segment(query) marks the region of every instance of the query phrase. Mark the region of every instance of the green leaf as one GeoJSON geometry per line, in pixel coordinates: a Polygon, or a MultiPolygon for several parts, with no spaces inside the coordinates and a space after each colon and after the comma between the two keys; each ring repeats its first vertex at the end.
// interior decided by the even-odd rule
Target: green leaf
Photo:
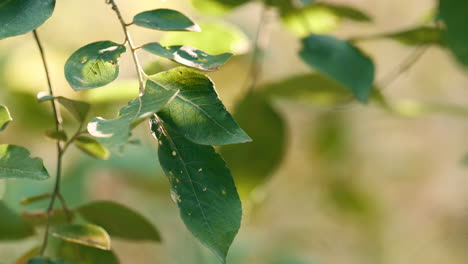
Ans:
{"type": "Polygon", "coordinates": [[[43,180],[49,178],[49,174],[43,164],[42,160],[38,158],[31,158],[28,150],[24,148],[19,146],[2,144],[0,147],[0,178],[9,178],[43,180]]]}
{"type": "Polygon", "coordinates": [[[134,24],[143,27],[160,30],[169,31],[189,31],[200,32],[201,28],[185,15],[175,10],[167,9],[156,9],[154,10],[147,11],[137,14],[134,18],[134,24]]]}
{"type": "MultiPolygon", "coordinates": [[[[21,215],[25,222],[32,226],[35,226],[46,225],[48,222],[53,225],[64,224],[68,223],[69,218],[68,217],[67,213],[62,209],[53,209],[49,217],[47,214],[48,213],[43,210],[39,210],[22,212],[21,215]]],[[[72,220],[74,216],[71,211],[70,216],[72,220]]]]}
{"type": "Polygon", "coordinates": [[[466,26],[468,23],[468,18],[467,14],[468,6],[468,1],[460,0],[439,0],[439,17],[445,22],[446,28],[445,32],[443,37],[445,42],[452,51],[458,61],[468,67],[468,35],[466,32],[466,26]]]}
{"type": "Polygon", "coordinates": [[[58,247],[56,251],[59,258],[63,259],[71,263],[76,264],[119,264],[119,260],[113,251],[102,250],[91,247],[83,246],[78,244],[63,242],[58,247]]]}
{"type": "Polygon", "coordinates": [[[200,27],[202,28],[202,32],[169,32],[165,34],[161,40],[161,44],[165,46],[179,45],[195,47],[211,54],[230,53],[238,55],[243,54],[249,51],[250,47],[248,38],[242,30],[235,25],[227,23],[223,21],[219,21],[215,22],[210,22],[200,23],[200,27]]]}
{"type": "Polygon", "coordinates": [[[39,1],[21,0],[4,0],[0,2],[0,39],[24,34],[37,28],[45,22],[53,13],[55,6],[55,0],[43,0],[39,1]]]}
{"type": "Polygon", "coordinates": [[[151,119],[151,127],[153,134],[159,141],[159,160],[171,184],[171,196],[179,208],[181,217],[185,224],[192,234],[215,253],[224,264],[229,248],[240,227],[242,212],[241,203],[230,172],[220,155],[216,153],[213,147],[200,145],[191,142],[175,132],[168,124],[151,119]]]}
{"type": "Polygon", "coordinates": [[[6,106],[0,105],[0,131],[2,131],[6,128],[9,123],[9,122],[13,120],[11,116],[7,107],[6,106]]]}
{"type": "Polygon", "coordinates": [[[321,106],[330,106],[343,104],[351,102],[353,98],[350,90],[345,86],[330,78],[320,74],[314,73],[306,74],[295,76],[285,80],[267,85],[263,88],[269,96],[275,99],[290,100],[296,102],[321,106]]]}
{"type": "Polygon", "coordinates": [[[120,110],[118,118],[113,120],[106,120],[100,117],[92,119],[88,126],[88,130],[90,134],[97,138],[98,141],[110,149],[119,152],[121,152],[124,145],[128,143],[131,135],[131,131],[133,127],[143,120],[149,117],[163,108],[168,102],[172,100],[179,91],[177,89],[169,90],[156,89],[147,83],[144,95],[129,102],[128,105],[120,110]]]}
{"type": "Polygon", "coordinates": [[[4,179],[0,179],[0,200],[3,199],[4,193],[5,195],[6,187],[6,183],[4,179]]]}
{"type": "Polygon", "coordinates": [[[103,146],[95,139],[91,137],[85,136],[77,136],[73,141],[76,147],[77,147],[84,152],[89,155],[96,158],[105,160],[109,158],[109,151],[103,146]]]}
{"type": "Polygon", "coordinates": [[[83,122],[86,118],[90,108],[90,105],[87,103],[73,100],[62,97],[57,97],[58,102],[64,106],[78,121],[83,122]]]}
{"type": "Polygon", "coordinates": [[[21,199],[20,203],[23,205],[27,205],[33,203],[41,201],[48,199],[52,197],[52,194],[50,193],[45,193],[43,194],[26,197],[21,199]]]}
{"type": "Polygon", "coordinates": [[[180,90],[176,97],[158,113],[159,116],[181,134],[192,142],[205,145],[221,145],[239,143],[251,141],[250,137],[240,128],[219,99],[212,82],[208,77],[196,71],[184,67],[180,67],[152,76],[146,84],[156,90],[180,90]]]}
{"type": "Polygon", "coordinates": [[[34,229],[21,218],[22,217],[8,207],[6,206],[4,202],[0,201],[0,240],[12,240],[23,239],[34,235],[34,229]]]}
{"type": "Polygon", "coordinates": [[[329,9],[332,12],[336,15],[341,18],[348,19],[353,21],[362,22],[372,22],[372,18],[367,14],[362,11],[351,6],[335,4],[327,3],[318,3],[314,5],[312,5],[318,8],[321,7],[329,9]]]}
{"type": "Polygon", "coordinates": [[[57,264],[57,263],[48,259],[45,259],[38,257],[31,259],[26,263],[29,264],[57,264]]]}
{"type": "Polygon", "coordinates": [[[42,247],[39,246],[35,247],[26,252],[13,263],[16,264],[27,264],[28,262],[28,260],[30,260],[36,256],[38,256],[40,253],[41,248],[42,247]]]}
{"type": "Polygon", "coordinates": [[[145,218],[138,213],[127,207],[110,201],[96,201],[79,207],[77,211],[83,218],[89,222],[102,227],[109,233],[109,235],[125,239],[138,240],[161,241],[161,240],[158,230],[145,218]]]}
{"type": "Polygon", "coordinates": [[[192,5],[199,11],[210,15],[221,15],[226,13],[237,7],[238,7],[249,2],[251,2],[251,0],[191,0],[192,5]]]}
{"type": "Polygon", "coordinates": [[[406,45],[414,46],[423,45],[435,44],[436,45],[443,45],[443,41],[442,36],[443,32],[438,28],[426,26],[420,26],[418,27],[398,32],[380,34],[373,36],[361,38],[357,38],[356,40],[370,40],[382,38],[387,38],[392,39],[406,45]]]}
{"type": "Polygon", "coordinates": [[[281,18],[283,23],[294,33],[300,36],[305,36],[310,33],[317,33],[317,34],[330,32],[334,30],[345,20],[350,20],[360,22],[370,22],[373,20],[366,14],[359,10],[349,6],[324,3],[310,4],[303,8],[297,8],[290,3],[286,2],[286,4],[280,6],[281,18]]]}
{"type": "Polygon", "coordinates": [[[204,52],[195,48],[187,46],[173,46],[165,47],[158,43],[149,43],[142,46],[143,49],[154,54],[171,60],[179,63],[183,65],[207,71],[216,71],[219,67],[227,62],[233,55],[229,53],[225,53],[217,55],[211,55],[204,52]]]}
{"type": "Polygon", "coordinates": [[[119,69],[118,62],[121,54],[127,50],[124,46],[111,41],[101,41],[89,44],[75,51],[67,61],[65,65],[65,76],[68,82],[74,90],[78,91],[100,87],[108,84],[115,80],[119,73],[119,69]]]}
{"type": "Polygon", "coordinates": [[[100,249],[105,250],[110,250],[111,246],[110,238],[106,231],[102,228],[98,226],[89,224],[82,225],[76,224],[71,225],[64,225],[55,227],[52,233],[52,235],[63,240],[70,242],[100,249]]]}
{"type": "Polygon", "coordinates": [[[55,97],[48,95],[44,95],[40,92],[37,97],[38,97],[38,101],[41,102],[47,101],[55,99],[70,112],[78,121],[83,122],[86,118],[90,108],[90,104],[89,104],[85,102],[73,100],[60,96],[55,97]]]}
{"type": "Polygon", "coordinates": [[[223,146],[220,151],[235,178],[237,185],[242,197],[243,195],[247,196],[254,188],[263,183],[275,170],[280,164],[286,148],[286,125],[283,119],[273,107],[264,94],[256,93],[250,93],[237,105],[234,117],[252,138],[253,142],[245,144],[240,144],[223,146]]]}
{"type": "Polygon", "coordinates": [[[68,140],[68,137],[65,131],[61,130],[62,131],[50,130],[49,130],[45,132],[46,136],[46,137],[53,140],[57,140],[64,141],[64,142],[68,140]]]}
{"type": "Polygon", "coordinates": [[[318,71],[336,80],[349,88],[353,92],[354,96],[362,102],[366,103],[371,92],[374,79],[374,65],[371,59],[363,54],[355,47],[349,43],[329,36],[321,35],[311,35],[302,40],[303,47],[299,54],[304,61],[318,71]]]}

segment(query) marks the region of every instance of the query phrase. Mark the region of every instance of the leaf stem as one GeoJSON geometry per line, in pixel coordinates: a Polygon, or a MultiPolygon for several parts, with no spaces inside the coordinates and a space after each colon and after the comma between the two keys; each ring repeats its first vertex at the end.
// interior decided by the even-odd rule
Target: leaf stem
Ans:
{"type": "MultiPolygon", "coordinates": [[[[54,207],[56,197],[61,197],[62,205],[67,215],[67,219],[71,219],[71,215],[60,192],[60,186],[62,170],[62,159],[64,153],[59,139],[56,143],[57,153],[56,177],[55,180],[54,189],[47,210],[47,219],[45,228],[45,232],[43,242],[40,251],[40,256],[43,256],[47,247],[49,235],[50,223],[50,219],[51,213],[54,207]]],[[[53,92],[49,68],[48,67],[44,50],[38,34],[36,30],[33,30],[34,38],[39,50],[41,57],[47,81],[49,94],[50,96],[55,97],[53,92]]],[[[59,132],[62,128],[62,119],[59,107],[55,99],[51,100],[51,104],[54,116],[55,126],[56,131],[59,132]]]]}
{"type": "Polygon", "coordinates": [[[139,48],[135,46],[132,39],[129,30],[128,32],[128,27],[132,25],[134,23],[126,23],[120,11],[120,10],[114,0],[106,0],[106,3],[111,5],[112,6],[112,10],[114,10],[119,20],[125,35],[125,43],[127,43],[131,51],[132,56],[136,69],[138,77],[139,83],[139,92],[140,96],[144,94],[144,74],[137,55],[137,51],[139,48]]]}
{"type": "Polygon", "coordinates": [[[409,70],[425,53],[429,48],[431,46],[427,45],[423,45],[425,46],[419,46],[406,57],[391,71],[384,76],[379,82],[379,86],[383,89],[389,86],[401,76],[401,75],[409,70]]]}

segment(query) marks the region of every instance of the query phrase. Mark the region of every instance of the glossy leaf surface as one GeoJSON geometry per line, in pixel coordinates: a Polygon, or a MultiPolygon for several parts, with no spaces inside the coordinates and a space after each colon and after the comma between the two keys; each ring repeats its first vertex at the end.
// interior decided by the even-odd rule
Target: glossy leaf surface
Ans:
{"type": "Polygon", "coordinates": [[[191,142],[178,134],[166,124],[158,123],[155,119],[151,119],[151,129],[159,142],[158,154],[161,165],[171,184],[171,196],[179,208],[181,217],[192,234],[215,253],[220,259],[224,263],[229,248],[240,227],[242,212],[241,203],[230,172],[220,155],[216,153],[213,147],[200,145],[191,142]]]}
{"type": "Polygon", "coordinates": [[[199,144],[208,145],[221,145],[239,143],[251,141],[250,137],[240,128],[219,99],[212,82],[208,77],[196,71],[184,67],[180,67],[152,76],[148,81],[147,86],[153,86],[155,90],[181,90],[171,103],[164,107],[158,114],[162,119],[170,125],[182,135],[191,141],[199,144]]]}
{"type": "Polygon", "coordinates": [[[227,62],[233,55],[229,53],[225,53],[217,55],[211,55],[204,52],[195,48],[187,46],[173,46],[165,47],[158,43],[149,43],[142,46],[143,49],[154,54],[171,60],[186,66],[202,70],[209,71],[216,71],[219,67],[227,62]]]}
{"type": "Polygon", "coordinates": [[[118,64],[120,55],[127,50],[124,46],[111,41],[101,41],[89,44],[75,51],[67,61],[65,65],[65,76],[68,82],[74,90],[78,91],[100,87],[110,83],[111,82],[116,79],[119,73],[119,68],[118,64]]]}
{"type": "Polygon", "coordinates": [[[42,160],[38,158],[31,158],[28,150],[22,147],[13,145],[8,145],[4,144],[0,146],[0,178],[32,179],[37,180],[43,180],[48,179],[49,175],[46,169],[43,164],[42,160]]]}

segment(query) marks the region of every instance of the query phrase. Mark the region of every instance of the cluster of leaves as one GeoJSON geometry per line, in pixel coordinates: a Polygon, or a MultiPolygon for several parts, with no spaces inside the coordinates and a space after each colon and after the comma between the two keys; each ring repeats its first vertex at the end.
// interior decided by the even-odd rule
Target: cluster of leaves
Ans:
{"type": "MultiPolygon", "coordinates": [[[[181,218],[192,234],[215,253],[224,264],[230,246],[239,229],[242,215],[241,203],[230,170],[213,146],[222,146],[221,152],[235,175],[245,185],[240,188],[246,195],[265,180],[281,161],[286,145],[286,124],[273,105],[273,97],[316,104],[333,104],[347,102],[352,95],[363,104],[379,98],[376,88],[374,62],[356,46],[359,41],[388,38],[410,46],[438,45],[451,51],[461,64],[468,65],[468,40],[463,28],[467,3],[461,0],[441,0],[435,21],[399,31],[343,40],[325,34],[338,26],[344,20],[366,23],[373,21],[370,16],[353,7],[309,0],[263,0],[262,4],[277,11],[283,24],[297,35],[302,47],[297,55],[316,72],[285,80],[249,92],[236,108],[234,117],[228,112],[218,97],[213,83],[209,77],[199,71],[215,71],[234,55],[227,53],[212,55],[194,47],[182,45],[164,45],[156,41],[135,48],[126,29],[133,25],[155,30],[197,32],[203,28],[178,11],[167,9],[150,10],[135,15],[132,22],[127,24],[122,21],[127,40],[121,44],[108,40],[95,42],[80,48],[70,56],[64,67],[66,80],[75,91],[88,90],[108,85],[119,76],[119,57],[129,51],[135,58],[137,69],[144,91],[121,109],[116,119],[108,120],[98,117],[88,119],[90,104],[58,96],[39,94],[38,102],[53,101],[67,109],[77,121],[77,130],[70,136],[63,130],[47,131],[47,136],[60,142],[65,150],[70,144],[97,158],[106,159],[112,153],[121,153],[132,140],[132,130],[143,121],[149,119],[151,132],[157,141],[159,160],[171,184],[171,196],[179,208],[181,218]],[[149,76],[141,70],[136,53],[140,49],[157,56],[171,60],[183,66],[149,76]]],[[[74,208],[55,209],[50,212],[25,212],[19,215],[0,201],[0,239],[6,240],[26,238],[34,234],[37,228],[52,223],[50,233],[61,241],[50,254],[52,259],[40,257],[41,247],[34,248],[19,259],[16,263],[119,263],[111,247],[111,237],[133,240],[161,241],[159,232],[147,219],[125,206],[106,201],[96,201],[74,208]]],[[[21,35],[36,29],[50,17],[54,10],[55,0],[34,1],[8,0],[0,2],[0,39],[21,35]]],[[[22,179],[43,180],[50,177],[40,158],[30,158],[30,152],[19,145],[0,145],[0,197],[5,179],[22,179]]],[[[195,7],[211,14],[223,14],[254,0],[191,0],[195,7]]],[[[0,132],[12,119],[6,107],[0,106],[0,132]]],[[[23,199],[25,204],[52,198],[53,194],[44,194],[23,199]]],[[[114,0],[109,2],[122,20],[114,0]]]]}
{"type": "MultiPolygon", "coordinates": [[[[252,140],[237,124],[219,99],[213,83],[207,76],[188,67],[206,71],[215,71],[233,55],[228,53],[213,55],[189,46],[164,46],[156,42],[143,45],[141,49],[158,56],[172,60],[187,67],[180,67],[151,76],[139,71],[143,79],[139,80],[144,86],[144,92],[121,109],[116,119],[108,120],[99,117],[88,120],[89,104],[58,96],[39,94],[39,102],[54,101],[66,108],[78,122],[78,130],[70,137],[66,131],[49,131],[46,136],[62,142],[65,150],[72,143],[88,154],[106,160],[110,152],[121,153],[131,138],[131,131],[145,119],[150,119],[152,132],[159,144],[159,160],[171,183],[171,195],[180,210],[181,217],[189,230],[224,262],[229,248],[240,227],[242,212],[240,200],[230,172],[221,156],[215,152],[213,146],[247,142],[252,140]],[[87,131],[81,131],[86,124],[87,131]]],[[[111,248],[110,237],[114,236],[126,239],[160,241],[159,233],[146,219],[124,206],[109,202],[95,202],[73,209],[53,209],[49,217],[46,212],[27,212],[19,215],[4,206],[2,215],[11,215],[11,219],[3,218],[9,226],[2,226],[9,233],[2,233],[4,239],[22,238],[34,234],[34,226],[52,224],[51,234],[64,241],[50,254],[55,260],[38,257],[39,249],[32,250],[20,259],[31,263],[81,263],[85,261],[92,263],[119,263],[111,248]]],[[[129,50],[135,57],[137,48],[132,45],[127,29],[130,25],[124,24],[127,39],[124,44],[108,41],[100,41],[89,44],[79,49],[71,55],[64,67],[66,80],[75,91],[86,90],[104,86],[115,80],[119,73],[119,57],[129,50]]],[[[5,1],[0,8],[5,25],[2,37],[10,37],[34,30],[52,14],[55,1],[34,7],[22,8],[26,1],[5,1]],[[45,15],[43,21],[33,24],[41,15],[45,15]]],[[[29,152],[18,146],[3,145],[0,175],[4,178],[30,178],[41,180],[49,177],[40,159],[29,159],[29,152]]],[[[177,11],[168,9],[155,9],[134,15],[131,25],[166,31],[201,31],[200,27],[190,19],[177,11]]],[[[25,204],[51,198],[54,194],[46,194],[24,199],[25,204]]],[[[3,128],[10,119],[5,107],[3,128]]],[[[114,2],[109,1],[115,11],[119,12],[114,2]]]]}
{"type": "MultiPolygon", "coordinates": [[[[261,1],[265,8],[275,9],[285,27],[300,38],[301,48],[298,55],[314,72],[297,76],[266,85],[249,92],[236,108],[235,118],[252,138],[253,143],[223,147],[221,151],[231,168],[236,179],[239,179],[241,195],[247,195],[255,188],[265,182],[281,161],[286,145],[286,130],[285,123],[273,104],[275,100],[279,99],[321,106],[334,106],[350,103],[353,97],[363,104],[373,101],[396,114],[411,115],[403,105],[397,104],[390,105],[376,87],[380,86],[375,79],[375,66],[371,58],[357,46],[360,42],[383,39],[389,39],[410,47],[421,47],[436,46],[448,49],[462,64],[466,65],[466,49],[468,42],[462,28],[466,17],[467,3],[458,0],[440,1],[435,17],[428,21],[399,31],[387,32],[369,36],[361,36],[343,40],[327,34],[337,28],[341,22],[346,20],[362,23],[372,23],[371,16],[352,6],[334,4],[323,1],[306,0],[286,1],[281,0],[243,1],[215,0],[204,1],[192,0],[193,6],[203,13],[214,15],[224,14],[244,5],[261,1]],[[263,159],[256,159],[260,154],[263,159]],[[270,151],[263,152],[268,147],[270,151]]],[[[420,105],[427,111],[434,106],[420,105]]]]}

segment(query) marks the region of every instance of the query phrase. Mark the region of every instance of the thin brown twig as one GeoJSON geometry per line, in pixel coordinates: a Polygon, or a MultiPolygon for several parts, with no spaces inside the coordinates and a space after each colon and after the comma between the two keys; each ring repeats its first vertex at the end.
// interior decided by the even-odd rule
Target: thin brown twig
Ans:
{"type": "MultiPolygon", "coordinates": [[[[50,224],[50,218],[55,202],[57,196],[61,197],[60,190],[60,186],[62,170],[62,166],[63,150],[59,139],[56,143],[57,153],[56,177],[55,180],[54,189],[47,210],[47,219],[45,227],[45,232],[43,242],[40,251],[40,256],[43,256],[47,247],[48,243],[50,224]]],[[[54,92],[53,92],[50,74],[44,50],[38,34],[36,30],[33,30],[34,38],[39,50],[44,68],[48,86],[49,95],[54,97],[54,92]]],[[[62,119],[59,107],[55,99],[51,99],[51,104],[54,116],[55,126],[56,131],[59,132],[62,128],[62,119]]],[[[64,200],[61,199],[63,208],[66,213],[68,218],[71,218],[70,213],[67,208],[64,200]]]]}
{"type": "Polygon", "coordinates": [[[144,91],[144,80],[143,71],[140,64],[137,54],[138,47],[135,46],[132,39],[129,31],[128,30],[128,26],[130,26],[134,23],[126,23],[120,11],[120,10],[114,0],[106,0],[106,3],[111,5],[117,16],[124,32],[125,36],[125,43],[129,46],[136,69],[138,77],[139,83],[139,90],[140,96],[143,95],[144,91]]]}
{"type": "Polygon", "coordinates": [[[423,45],[425,46],[420,46],[418,47],[406,57],[391,71],[384,76],[378,83],[379,85],[381,90],[388,87],[389,86],[401,76],[401,75],[409,70],[426,52],[429,48],[431,46],[427,45],[423,45]]]}

